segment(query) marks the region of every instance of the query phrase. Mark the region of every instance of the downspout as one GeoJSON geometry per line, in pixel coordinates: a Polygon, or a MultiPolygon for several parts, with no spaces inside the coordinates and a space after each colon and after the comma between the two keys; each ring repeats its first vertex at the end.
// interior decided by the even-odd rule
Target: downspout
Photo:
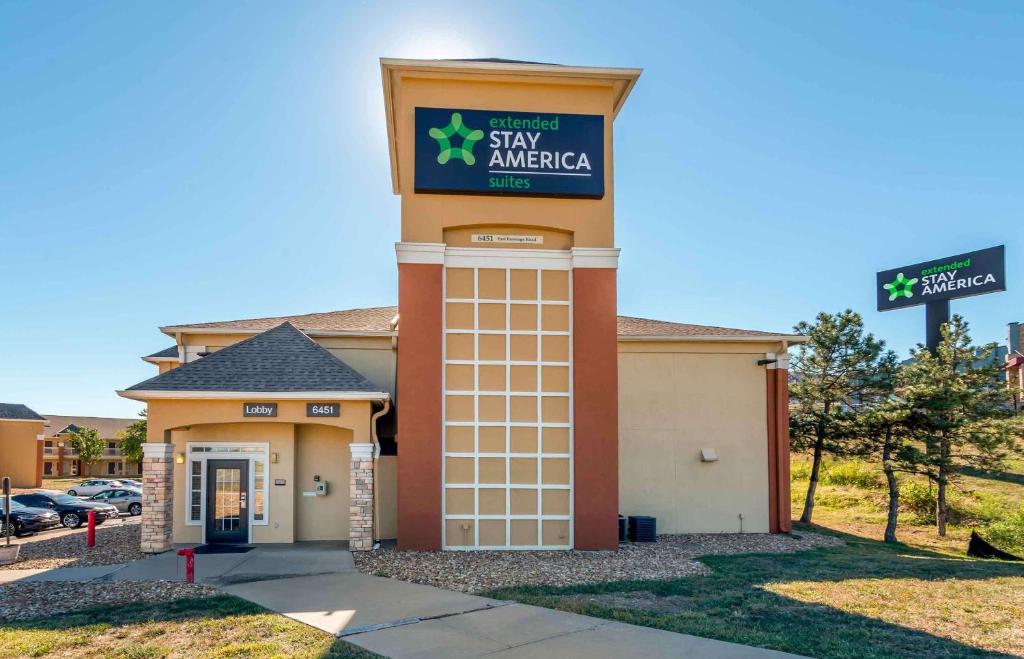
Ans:
{"type": "Polygon", "coordinates": [[[371,416],[371,436],[374,447],[372,456],[373,464],[373,536],[374,542],[379,541],[379,508],[380,504],[379,489],[379,476],[378,465],[380,453],[380,446],[377,431],[377,421],[391,409],[390,399],[383,399],[383,408],[371,416]]]}

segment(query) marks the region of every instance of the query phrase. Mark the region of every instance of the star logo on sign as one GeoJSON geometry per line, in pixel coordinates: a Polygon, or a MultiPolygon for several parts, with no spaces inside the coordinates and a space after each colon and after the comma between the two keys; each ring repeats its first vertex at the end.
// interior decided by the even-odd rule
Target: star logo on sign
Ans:
{"type": "Polygon", "coordinates": [[[900,297],[913,298],[912,286],[918,282],[918,278],[906,278],[901,271],[892,282],[884,284],[883,289],[890,291],[889,301],[893,301],[900,297]]]}
{"type": "Polygon", "coordinates": [[[479,129],[471,129],[464,124],[460,113],[456,112],[451,115],[450,123],[443,128],[430,128],[428,132],[429,136],[438,142],[439,150],[437,161],[442,166],[452,159],[460,159],[467,165],[473,165],[476,161],[472,151],[475,143],[484,138],[484,132],[479,129]],[[462,138],[461,146],[457,147],[453,146],[451,138],[456,135],[462,138]]]}

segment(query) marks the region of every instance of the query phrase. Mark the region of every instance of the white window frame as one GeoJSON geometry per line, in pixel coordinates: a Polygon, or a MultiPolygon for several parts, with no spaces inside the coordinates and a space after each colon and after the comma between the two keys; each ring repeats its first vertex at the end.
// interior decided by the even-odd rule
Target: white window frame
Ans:
{"type": "Polygon", "coordinates": [[[248,543],[252,543],[253,526],[269,526],[269,487],[270,453],[269,442],[203,442],[186,442],[185,485],[185,526],[200,526],[202,530],[202,543],[206,543],[207,485],[208,460],[246,460],[248,464],[248,493],[255,494],[255,462],[262,461],[264,466],[263,506],[264,504],[263,520],[254,520],[255,507],[252,503],[254,496],[249,497],[251,504],[247,506],[248,514],[248,543]],[[201,462],[200,475],[200,520],[191,520],[191,468],[193,462],[201,462]]]}

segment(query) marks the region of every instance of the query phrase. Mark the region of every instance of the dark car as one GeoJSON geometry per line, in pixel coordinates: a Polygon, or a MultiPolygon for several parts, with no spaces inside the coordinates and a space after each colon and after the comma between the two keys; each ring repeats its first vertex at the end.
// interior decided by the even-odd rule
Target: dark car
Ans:
{"type": "Polygon", "coordinates": [[[61,522],[58,514],[48,509],[28,507],[11,498],[10,529],[2,514],[4,503],[4,497],[0,495],[0,537],[6,537],[12,528],[15,536],[30,535],[34,533],[58,526],[61,522]]]}
{"type": "Polygon", "coordinates": [[[89,511],[95,511],[97,525],[108,519],[120,517],[117,508],[109,504],[84,500],[60,492],[48,491],[35,491],[29,493],[19,494],[12,497],[12,501],[16,501],[26,506],[47,509],[58,514],[62,525],[68,528],[76,528],[87,522],[89,511]]]}

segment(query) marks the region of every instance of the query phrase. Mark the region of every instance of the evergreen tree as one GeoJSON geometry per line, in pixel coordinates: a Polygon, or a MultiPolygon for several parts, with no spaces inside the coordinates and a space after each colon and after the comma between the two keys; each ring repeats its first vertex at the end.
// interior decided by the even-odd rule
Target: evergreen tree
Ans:
{"type": "Polygon", "coordinates": [[[795,451],[813,450],[812,468],[801,521],[811,522],[815,495],[823,454],[844,455],[858,450],[856,422],[858,410],[866,399],[874,398],[875,376],[885,344],[864,331],[862,316],[848,309],[838,314],[819,313],[813,324],[802,322],[793,328],[796,332],[807,337],[808,341],[797,346],[791,366],[792,382],[790,389],[793,406],[790,419],[791,445],[795,451]]]}
{"type": "Polygon", "coordinates": [[[914,361],[903,368],[898,383],[900,395],[910,410],[906,423],[907,431],[926,451],[923,465],[926,474],[936,484],[936,521],[938,535],[945,536],[948,520],[947,493],[949,484],[956,479],[964,467],[996,468],[1021,435],[1021,418],[1015,416],[1007,404],[1005,386],[1001,381],[999,367],[991,357],[997,345],[993,343],[979,348],[971,344],[968,325],[961,316],[955,315],[942,328],[942,339],[934,355],[920,344],[912,353],[914,361]]]}

